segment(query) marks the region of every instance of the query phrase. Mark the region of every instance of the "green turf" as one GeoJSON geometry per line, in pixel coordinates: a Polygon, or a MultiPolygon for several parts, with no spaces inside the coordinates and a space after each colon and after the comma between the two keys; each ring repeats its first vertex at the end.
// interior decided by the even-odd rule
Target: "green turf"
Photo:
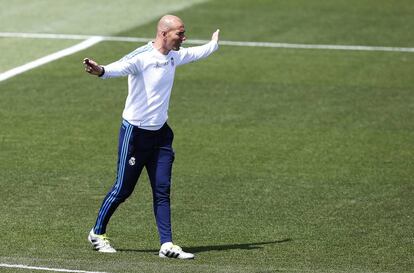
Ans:
{"type": "Polygon", "coordinates": [[[110,35],[126,29],[135,27],[151,21],[165,13],[179,10],[190,6],[196,3],[200,3],[206,0],[177,0],[171,1],[163,0],[159,0],[155,2],[150,0],[125,0],[121,1],[97,0],[90,1],[74,0],[61,0],[57,1],[49,0],[26,1],[22,0],[16,0],[10,1],[4,0],[0,0],[1,9],[0,10],[0,31],[5,32],[30,32],[53,33],[79,34],[100,35],[110,35]]]}
{"type": "MultiPolygon", "coordinates": [[[[277,0],[218,0],[200,4],[197,8],[176,12],[185,19],[188,38],[207,38],[217,27],[222,29],[222,37],[227,40],[278,42],[297,43],[391,46],[414,47],[414,36],[409,34],[414,25],[414,6],[411,0],[400,0],[396,1],[382,0],[378,1],[370,0],[337,0],[333,1],[321,0],[316,1],[294,0],[289,1],[277,0]]],[[[153,37],[154,22],[137,30],[121,32],[124,35],[147,37],[153,37]]]]}
{"type": "Polygon", "coordinates": [[[53,53],[76,44],[79,41],[67,40],[55,40],[33,39],[9,38],[0,38],[0,52],[2,52],[2,58],[0,58],[0,73],[4,72],[17,66],[22,65],[37,59],[53,53]]]}
{"type": "MultiPolygon", "coordinates": [[[[338,272],[412,272],[414,267],[413,226],[413,196],[414,106],[413,86],[414,54],[395,53],[222,47],[211,58],[178,69],[172,97],[169,122],[175,132],[176,159],[173,172],[173,223],[175,241],[198,256],[194,261],[161,260],[157,257],[158,241],[151,209],[150,189],[145,173],[135,193],[115,214],[108,230],[119,252],[114,255],[101,255],[91,250],[85,238],[95,219],[98,208],[115,175],[116,149],[120,116],[126,94],[126,79],[100,80],[84,74],[81,63],[83,56],[93,57],[103,63],[118,59],[139,45],[129,43],[105,42],[85,51],[0,83],[0,136],[1,236],[0,263],[18,264],[111,272],[338,272]]],[[[225,14],[244,13],[244,17],[231,17],[222,29],[223,38],[241,40],[257,35],[255,24],[246,25],[243,32],[235,32],[235,25],[243,25],[251,10],[276,11],[288,1],[240,1],[238,5],[224,5],[218,10],[219,1],[201,5],[181,13],[193,37],[206,39],[214,27],[207,22],[224,21],[225,14]],[[203,13],[210,14],[204,28],[204,19],[195,15],[203,13]]],[[[380,16],[387,7],[371,9],[373,2],[363,1],[349,7],[338,2],[337,17],[354,10],[380,20],[375,31],[380,34],[391,19],[380,16]]],[[[272,29],[263,27],[257,40],[272,41],[279,39],[272,29]]],[[[386,45],[391,43],[385,36],[366,37],[361,43],[386,45]]],[[[153,23],[141,28],[131,29],[123,33],[144,33],[153,23]]],[[[328,2],[317,1],[314,9],[323,11],[328,2]]],[[[326,30],[325,40],[335,36],[335,32],[326,30]]],[[[410,39],[401,29],[401,41],[410,39]]],[[[1,268],[0,272],[25,272],[1,268]]],[[[403,14],[409,9],[401,5],[399,12],[403,14]]],[[[306,7],[306,2],[293,1],[306,7]]],[[[268,15],[260,20],[273,20],[268,15]]]]}

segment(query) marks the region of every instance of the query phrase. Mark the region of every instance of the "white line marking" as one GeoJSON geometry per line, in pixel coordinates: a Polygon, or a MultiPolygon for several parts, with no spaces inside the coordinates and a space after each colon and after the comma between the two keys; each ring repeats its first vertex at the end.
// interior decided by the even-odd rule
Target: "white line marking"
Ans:
{"type": "MultiPolygon", "coordinates": [[[[283,48],[300,49],[313,49],[336,50],[346,50],[369,51],[404,52],[414,52],[414,48],[410,47],[395,47],[373,46],[351,45],[335,45],[313,44],[300,44],[282,43],[260,42],[225,41],[220,41],[220,45],[236,46],[255,47],[283,48]]],[[[21,38],[59,39],[80,40],[88,39],[95,36],[82,35],[60,34],[27,33],[0,32],[0,37],[21,38]]],[[[103,40],[108,41],[135,42],[146,42],[152,40],[152,38],[121,37],[121,36],[100,36],[103,40]]],[[[185,43],[192,44],[203,44],[209,41],[207,40],[189,40],[185,43]]]]}
{"type": "Polygon", "coordinates": [[[29,38],[50,39],[58,39],[79,40],[85,40],[95,36],[85,35],[81,35],[61,34],[57,34],[37,33],[25,33],[5,32],[0,32],[0,37],[7,38],[29,38]]]}
{"type": "Polygon", "coordinates": [[[262,47],[280,48],[303,49],[316,49],[339,50],[345,50],[368,51],[382,51],[403,52],[414,52],[414,48],[396,47],[369,46],[347,45],[334,45],[312,44],[299,44],[279,43],[257,42],[247,42],[225,41],[220,42],[220,44],[234,46],[239,46],[262,47]]]}
{"type": "Polygon", "coordinates": [[[105,273],[107,272],[91,271],[76,270],[66,269],[51,268],[43,267],[39,267],[23,265],[13,264],[2,264],[4,263],[0,264],[0,267],[13,268],[23,269],[38,270],[48,271],[61,272],[81,273],[105,273]]]}
{"type": "Polygon", "coordinates": [[[99,36],[91,36],[86,40],[73,46],[38,59],[7,71],[0,74],[0,82],[29,70],[58,59],[75,53],[79,51],[83,50],[96,44],[102,41],[104,39],[99,36]]]}

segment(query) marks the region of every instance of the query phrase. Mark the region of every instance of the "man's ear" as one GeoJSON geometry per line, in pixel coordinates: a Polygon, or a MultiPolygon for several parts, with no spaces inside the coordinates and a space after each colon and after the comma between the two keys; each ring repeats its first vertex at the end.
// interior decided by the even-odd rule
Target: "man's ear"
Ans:
{"type": "Polygon", "coordinates": [[[166,31],[162,31],[161,34],[163,38],[163,41],[167,41],[167,36],[168,32],[166,31]]]}

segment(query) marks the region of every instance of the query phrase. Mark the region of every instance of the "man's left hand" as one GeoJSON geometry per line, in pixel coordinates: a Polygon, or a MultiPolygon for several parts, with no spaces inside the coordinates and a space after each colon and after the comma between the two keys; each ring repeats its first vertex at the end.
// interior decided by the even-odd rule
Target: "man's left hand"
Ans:
{"type": "Polygon", "coordinates": [[[216,42],[217,44],[219,41],[219,35],[220,29],[217,29],[213,34],[212,36],[212,40],[216,42]]]}

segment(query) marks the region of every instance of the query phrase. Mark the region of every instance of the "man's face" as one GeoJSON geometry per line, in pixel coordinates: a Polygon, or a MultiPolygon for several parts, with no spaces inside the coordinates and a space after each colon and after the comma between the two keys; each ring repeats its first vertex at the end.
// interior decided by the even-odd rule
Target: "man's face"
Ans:
{"type": "Polygon", "coordinates": [[[166,34],[166,46],[169,50],[173,50],[177,51],[179,50],[181,45],[186,39],[185,33],[185,29],[183,24],[177,24],[177,26],[169,30],[166,34]]]}

